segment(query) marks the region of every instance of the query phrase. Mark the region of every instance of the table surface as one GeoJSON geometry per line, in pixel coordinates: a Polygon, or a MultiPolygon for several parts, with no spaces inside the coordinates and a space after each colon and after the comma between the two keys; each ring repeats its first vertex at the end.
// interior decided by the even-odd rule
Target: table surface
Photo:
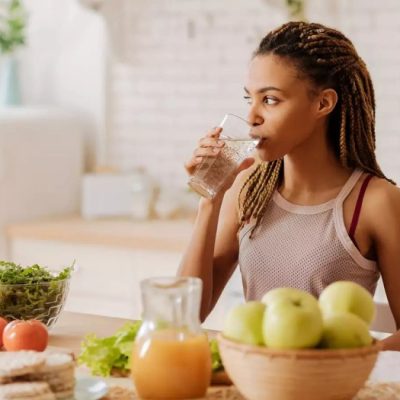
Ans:
{"type": "Polygon", "coordinates": [[[63,311],[55,325],[49,332],[49,346],[65,349],[73,352],[77,355],[79,354],[81,341],[87,333],[94,333],[100,337],[114,334],[116,330],[129,320],[104,316],[95,315],[63,311]]]}
{"type": "MultiPolygon", "coordinates": [[[[88,333],[94,333],[99,336],[106,336],[111,335],[128,320],[119,318],[69,312],[62,312],[57,322],[50,332],[49,346],[53,347],[65,349],[69,351],[73,351],[75,355],[78,355],[80,350],[80,344],[84,336],[88,333]]],[[[375,367],[370,376],[370,380],[376,382],[388,382],[392,381],[400,382],[400,352],[390,351],[385,351],[380,353],[375,367]]]]}

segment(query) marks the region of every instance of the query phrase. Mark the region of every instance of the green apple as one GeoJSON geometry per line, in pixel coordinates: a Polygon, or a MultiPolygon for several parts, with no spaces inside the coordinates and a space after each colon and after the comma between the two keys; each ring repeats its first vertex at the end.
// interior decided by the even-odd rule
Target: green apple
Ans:
{"type": "Polygon", "coordinates": [[[267,303],[263,322],[263,330],[264,340],[267,347],[282,349],[291,349],[310,348],[314,347],[320,342],[322,334],[323,328],[322,314],[317,301],[311,294],[295,289],[283,288],[273,293],[265,295],[263,299],[267,303]]]}
{"type": "Polygon", "coordinates": [[[362,319],[356,315],[348,312],[341,313],[332,314],[324,318],[324,326],[322,338],[320,343],[320,347],[333,349],[352,348],[367,346],[371,344],[373,339],[370,334],[367,323],[362,319]]]}
{"type": "Polygon", "coordinates": [[[262,330],[262,323],[265,309],[265,305],[263,303],[255,301],[251,301],[246,303],[235,306],[228,313],[224,322],[223,335],[229,338],[243,343],[257,345],[264,345],[262,330]]]}
{"type": "Polygon", "coordinates": [[[261,301],[267,306],[272,304],[283,299],[290,299],[293,301],[301,301],[302,304],[305,305],[318,307],[318,302],[316,298],[311,294],[302,290],[294,288],[286,287],[276,288],[269,291],[263,296],[261,301]]]}
{"type": "Polygon", "coordinates": [[[371,323],[375,315],[375,306],[372,295],[363,287],[356,283],[349,281],[337,281],[326,287],[322,292],[319,298],[319,302],[323,315],[327,317],[334,313],[341,312],[348,312],[356,315],[362,319],[368,324],[371,323]]]}

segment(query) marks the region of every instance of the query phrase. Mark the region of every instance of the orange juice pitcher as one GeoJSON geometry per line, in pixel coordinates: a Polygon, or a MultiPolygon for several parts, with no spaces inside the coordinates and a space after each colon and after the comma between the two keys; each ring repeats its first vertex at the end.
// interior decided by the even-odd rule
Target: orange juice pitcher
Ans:
{"type": "Polygon", "coordinates": [[[211,356],[207,336],[201,329],[199,317],[202,282],[199,278],[167,277],[169,278],[153,278],[142,281],[141,285],[143,308],[143,323],[137,335],[134,345],[131,364],[132,378],[137,391],[141,399],[191,399],[204,397],[211,378],[211,356]]]}

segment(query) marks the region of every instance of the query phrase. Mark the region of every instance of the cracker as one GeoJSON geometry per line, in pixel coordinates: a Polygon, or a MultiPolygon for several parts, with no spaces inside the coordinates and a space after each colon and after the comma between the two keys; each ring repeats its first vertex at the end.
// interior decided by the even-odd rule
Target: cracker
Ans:
{"type": "Polygon", "coordinates": [[[69,368],[66,370],[61,370],[52,372],[40,373],[34,373],[27,375],[27,378],[32,381],[32,380],[47,381],[68,381],[72,379],[74,379],[74,370],[73,368],[69,368]]]}
{"type": "Polygon", "coordinates": [[[43,382],[26,382],[22,383],[13,383],[5,385],[0,385],[0,399],[3,400],[55,400],[56,398],[54,394],[51,391],[47,383],[43,382]]]}
{"type": "Polygon", "coordinates": [[[54,392],[55,398],[58,400],[73,400],[74,396],[74,391],[75,390],[72,389],[68,390],[60,392],[54,392]]]}
{"type": "Polygon", "coordinates": [[[4,382],[9,378],[11,378],[35,372],[39,368],[44,365],[46,360],[45,356],[41,353],[33,351],[18,351],[14,352],[0,352],[0,381],[4,382]]]}
{"type": "Polygon", "coordinates": [[[69,353],[63,353],[48,353],[45,355],[46,359],[45,364],[41,367],[39,371],[44,373],[73,368],[75,364],[73,358],[69,353]]]}

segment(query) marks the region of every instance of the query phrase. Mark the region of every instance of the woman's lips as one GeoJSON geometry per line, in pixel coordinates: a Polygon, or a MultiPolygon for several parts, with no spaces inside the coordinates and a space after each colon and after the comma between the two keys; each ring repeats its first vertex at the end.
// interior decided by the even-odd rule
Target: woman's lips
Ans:
{"type": "Polygon", "coordinates": [[[262,147],[266,140],[265,138],[260,138],[258,143],[256,147],[258,149],[260,149],[262,147]]]}

